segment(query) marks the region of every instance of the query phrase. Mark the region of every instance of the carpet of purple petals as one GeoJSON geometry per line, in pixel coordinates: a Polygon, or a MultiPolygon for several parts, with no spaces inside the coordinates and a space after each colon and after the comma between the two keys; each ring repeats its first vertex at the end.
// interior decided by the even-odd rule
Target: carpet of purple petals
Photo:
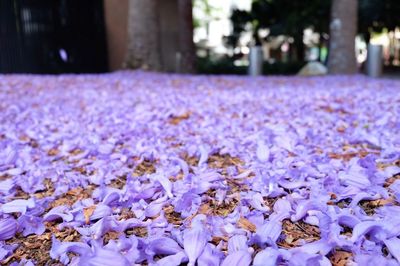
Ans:
{"type": "Polygon", "coordinates": [[[18,265],[238,265],[400,265],[400,81],[374,80],[363,77],[318,77],[314,78],[276,77],[265,78],[185,76],[130,72],[99,75],[22,76],[0,75],[0,261],[5,264],[18,265]]]}

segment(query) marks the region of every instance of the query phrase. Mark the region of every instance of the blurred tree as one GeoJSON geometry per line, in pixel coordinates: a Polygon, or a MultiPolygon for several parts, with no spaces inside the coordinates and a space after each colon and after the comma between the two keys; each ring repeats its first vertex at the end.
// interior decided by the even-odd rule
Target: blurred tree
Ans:
{"type": "Polygon", "coordinates": [[[218,8],[217,8],[210,4],[210,0],[193,0],[195,8],[197,8],[197,10],[201,11],[201,18],[196,18],[193,23],[195,28],[196,27],[205,27],[207,36],[208,38],[209,32],[209,26],[211,21],[219,18],[219,12],[222,11],[218,8]]]}
{"type": "Polygon", "coordinates": [[[358,0],[333,0],[331,10],[330,37],[330,49],[328,59],[328,65],[329,73],[334,74],[353,74],[357,72],[357,67],[355,55],[355,39],[357,31],[357,12],[358,0]]]}
{"type": "Polygon", "coordinates": [[[230,19],[232,23],[233,28],[232,29],[232,34],[226,37],[226,41],[229,46],[233,47],[237,47],[241,34],[246,31],[246,26],[252,19],[251,13],[248,12],[243,10],[235,9],[234,9],[231,14],[230,19]]]}
{"type": "Polygon", "coordinates": [[[129,0],[128,33],[128,45],[126,58],[124,64],[125,67],[135,69],[141,69],[157,71],[161,69],[161,56],[159,27],[158,12],[158,0],[129,0]]]}
{"type": "Polygon", "coordinates": [[[323,33],[328,33],[330,0],[306,0],[302,1],[282,0],[253,0],[252,7],[250,12],[239,10],[233,10],[231,17],[233,25],[233,34],[228,37],[228,43],[233,46],[237,44],[241,34],[246,29],[246,25],[251,24],[253,31],[253,39],[255,44],[262,43],[258,34],[260,29],[270,29],[270,36],[286,35],[293,37],[295,50],[296,60],[304,61],[305,52],[305,48],[303,40],[303,34],[305,29],[309,27],[313,28],[316,32],[323,33]]]}
{"type": "Polygon", "coordinates": [[[184,73],[195,73],[195,63],[196,53],[194,44],[193,39],[193,19],[192,8],[193,10],[192,0],[178,0],[179,24],[179,48],[181,55],[180,67],[180,71],[184,73]]]}
{"type": "Polygon", "coordinates": [[[363,35],[367,43],[368,43],[373,32],[382,32],[386,27],[389,31],[393,31],[396,27],[400,26],[400,0],[359,0],[358,19],[358,32],[363,35]]]}

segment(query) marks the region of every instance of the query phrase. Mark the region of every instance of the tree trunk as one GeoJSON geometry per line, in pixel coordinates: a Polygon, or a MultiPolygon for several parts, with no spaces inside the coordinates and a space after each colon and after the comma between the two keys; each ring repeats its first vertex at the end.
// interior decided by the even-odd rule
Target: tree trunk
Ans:
{"type": "Polygon", "coordinates": [[[187,73],[194,73],[196,69],[195,65],[196,57],[196,53],[194,44],[193,39],[193,18],[192,11],[193,7],[192,4],[192,0],[178,0],[179,32],[179,48],[181,55],[180,72],[187,73]]]}
{"type": "Polygon", "coordinates": [[[294,45],[295,45],[297,61],[302,62],[306,61],[305,60],[305,45],[303,39],[304,33],[303,29],[300,29],[296,34],[294,37],[294,45]]]}
{"type": "Polygon", "coordinates": [[[330,30],[330,47],[328,65],[329,73],[334,74],[353,74],[357,72],[357,65],[355,55],[355,39],[357,31],[357,10],[358,0],[333,0],[332,3],[330,30]]]}
{"type": "Polygon", "coordinates": [[[161,59],[160,38],[158,14],[158,0],[129,0],[128,35],[128,41],[127,54],[125,58],[124,66],[127,68],[157,71],[161,70],[161,59]]]}

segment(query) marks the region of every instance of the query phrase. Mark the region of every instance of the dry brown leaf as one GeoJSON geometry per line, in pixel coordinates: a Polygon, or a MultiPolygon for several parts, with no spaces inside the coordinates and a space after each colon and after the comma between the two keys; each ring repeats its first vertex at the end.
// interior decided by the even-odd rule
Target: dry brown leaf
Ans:
{"type": "Polygon", "coordinates": [[[218,245],[220,241],[223,241],[228,242],[229,238],[224,236],[213,236],[211,242],[215,244],[216,245],[218,245]]]}
{"type": "Polygon", "coordinates": [[[239,227],[243,228],[241,229],[249,230],[251,232],[255,232],[256,230],[256,226],[251,222],[247,219],[242,217],[240,219],[239,217],[238,223],[237,223],[239,227]]]}
{"type": "Polygon", "coordinates": [[[209,204],[204,204],[200,206],[198,212],[198,213],[202,214],[206,214],[206,215],[211,213],[213,211],[210,208],[209,204]]]}
{"type": "Polygon", "coordinates": [[[285,236],[284,240],[280,242],[279,241],[278,245],[285,248],[292,248],[297,246],[302,245],[303,241],[307,243],[316,241],[320,239],[320,232],[318,227],[305,223],[302,221],[297,222],[293,222],[289,220],[284,220],[282,224],[282,232],[285,236]]]}
{"type": "Polygon", "coordinates": [[[189,119],[192,113],[192,112],[188,111],[190,112],[187,112],[181,115],[177,116],[171,116],[169,119],[169,123],[174,125],[178,125],[181,121],[189,119]]]}
{"type": "Polygon", "coordinates": [[[352,253],[345,251],[337,250],[339,251],[335,251],[329,258],[333,266],[345,266],[350,262],[352,257],[352,253]]]}
{"type": "Polygon", "coordinates": [[[53,148],[49,150],[47,154],[50,156],[54,156],[58,154],[59,152],[60,151],[56,148],[53,148]]]}
{"type": "Polygon", "coordinates": [[[336,130],[340,133],[344,133],[346,131],[346,127],[342,126],[339,126],[336,130]]]}
{"type": "Polygon", "coordinates": [[[90,218],[91,216],[94,212],[96,208],[96,205],[94,205],[83,209],[84,219],[85,217],[85,222],[87,225],[90,224],[90,218]]]}

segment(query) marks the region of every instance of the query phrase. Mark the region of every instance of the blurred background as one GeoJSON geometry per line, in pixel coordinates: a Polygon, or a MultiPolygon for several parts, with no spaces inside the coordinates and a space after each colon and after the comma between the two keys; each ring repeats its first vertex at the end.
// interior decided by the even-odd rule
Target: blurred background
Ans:
{"type": "Polygon", "coordinates": [[[400,68],[400,0],[306,0],[302,1],[282,0],[84,0],[0,0],[0,73],[98,73],[126,69],[140,69],[176,73],[235,74],[251,74],[251,66],[256,74],[272,75],[283,74],[287,75],[299,73],[308,64],[308,71],[318,74],[350,74],[368,71],[368,47],[372,45],[380,49],[369,51],[376,54],[374,60],[382,65],[384,75],[396,76],[400,68]]]}

